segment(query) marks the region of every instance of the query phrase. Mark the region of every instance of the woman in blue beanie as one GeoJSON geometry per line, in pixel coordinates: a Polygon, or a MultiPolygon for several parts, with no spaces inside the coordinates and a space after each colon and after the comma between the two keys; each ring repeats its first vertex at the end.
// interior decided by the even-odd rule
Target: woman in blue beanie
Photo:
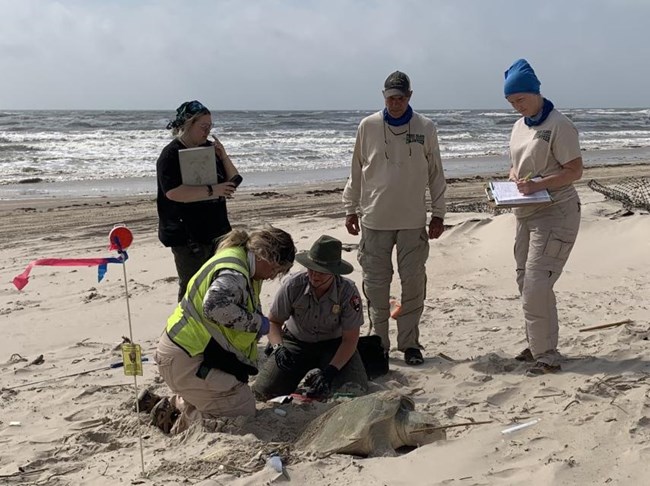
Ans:
{"type": "Polygon", "coordinates": [[[505,73],[504,93],[507,100],[522,117],[514,125],[510,137],[511,180],[515,181],[520,192],[528,194],[544,189],[548,190],[554,200],[551,205],[515,208],[516,230],[514,251],[518,286],[521,296],[526,330],[527,346],[515,359],[533,363],[526,373],[529,377],[560,371],[560,355],[557,350],[559,329],[555,295],[553,288],[562,271],[575,242],[580,224],[580,200],[572,183],[581,178],[583,169],[578,133],[572,122],[554,108],[553,103],[540,94],[540,82],[530,64],[524,59],[518,59],[505,73]]]}

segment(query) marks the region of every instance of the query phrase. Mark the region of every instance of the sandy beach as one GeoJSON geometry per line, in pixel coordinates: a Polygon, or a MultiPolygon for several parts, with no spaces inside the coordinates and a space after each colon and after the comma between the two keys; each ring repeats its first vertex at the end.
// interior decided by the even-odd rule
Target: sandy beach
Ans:
{"type": "MultiPolygon", "coordinates": [[[[417,410],[433,413],[443,425],[485,421],[489,424],[448,428],[446,440],[387,457],[361,458],[335,454],[321,459],[292,446],[308,422],[333,404],[259,403],[256,418],[217,419],[208,428],[197,425],[179,436],[167,437],[134,412],[134,379],[110,365],[121,361],[120,343],[130,334],[122,266],[111,264],[103,281],[98,284],[96,268],[37,266],[32,271],[29,284],[20,293],[10,281],[36,258],[80,258],[116,256],[108,248],[108,233],[114,224],[125,223],[135,234],[126,267],[133,338],[147,358],[137,385],[166,393],[151,357],[159,336],[176,303],[176,280],[172,254],[158,242],[155,200],[150,196],[115,198],[0,201],[0,247],[2,251],[0,301],[0,484],[77,485],[145,484],[255,485],[288,482],[299,485],[568,485],[583,484],[646,485],[650,476],[650,329],[648,260],[650,253],[650,214],[643,210],[626,211],[619,202],[609,200],[585,186],[591,178],[609,186],[626,177],[650,177],[650,163],[587,168],[577,187],[583,203],[582,225],[576,246],[556,287],[560,320],[560,350],[565,357],[562,373],[534,378],[524,376],[525,367],[512,358],[525,346],[523,322],[515,281],[513,255],[515,217],[508,211],[493,212],[486,207],[483,187],[489,176],[448,180],[446,233],[432,244],[427,266],[428,288],[420,334],[426,362],[419,368],[406,367],[398,351],[391,350],[391,372],[372,383],[372,391],[395,390],[414,399],[417,410]],[[264,464],[267,456],[277,451],[287,468],[282,478],[264,464]],[[506,427],[534,421],[530,426],[510,434],[501,433],[506,427]],[[581,332],[586,327],[627,321],[611,328],[581,332]],[[141,471],[140,442],[143,447],[145,475],[141,471]]],[[[240,192],[228,203],[232,226],[252,229],[269,223],[291,232],[299,250],[306,250],[323,233],[341,239],[349,251],[343,256],[356,267],[351,277],[361,289],[361,272],[355,256],[358,238],[346,234],[341,196],[344,181],[261,191],[240,192]]],[[[266,309],[280,282],[266,282],[261,296],[266,309]]],[[[395,281],[392,295],[399,295],[399,284],[395,281]]]]}

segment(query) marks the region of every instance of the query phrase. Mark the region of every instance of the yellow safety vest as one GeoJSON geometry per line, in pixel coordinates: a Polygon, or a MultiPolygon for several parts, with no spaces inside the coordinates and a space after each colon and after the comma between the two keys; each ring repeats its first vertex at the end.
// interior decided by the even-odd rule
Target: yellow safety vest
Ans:
{"type": "Polygon", "coordinates": [[[233,247],[220,250],[209,260],[202,267],[189,281],[186,294],[168,320],[166,330],[169,337],[192,357],[204,352],[211,338],[214,338],[218,345],[225,350],[234,353],[239,361],[250,366],[257,367],[257,333],[237,330],[215,322],[205,317],[202,310],[204,298],[217,273],[222,269],[230,269],[240,272],[247,279],[248,293],[247,310],[252,313],[256,312],[259,306],[261,286],[262,281],[251,279],[246,249],[239,247],[233,247]]]}

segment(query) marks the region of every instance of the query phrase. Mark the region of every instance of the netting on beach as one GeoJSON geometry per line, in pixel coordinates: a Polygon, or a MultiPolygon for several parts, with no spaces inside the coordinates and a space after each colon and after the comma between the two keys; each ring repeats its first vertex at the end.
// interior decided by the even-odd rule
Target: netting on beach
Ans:
{"type": "Polygon", "coordinates": [[[608,198],[621,202],[626,209],[641,208],[650,211],[650,178],[641,177],[637,178],[627,178],[615,184],[608,186],[603,185],[595,180],[591,180],[587,183],[589,188],[604,195],[608,198]]]}

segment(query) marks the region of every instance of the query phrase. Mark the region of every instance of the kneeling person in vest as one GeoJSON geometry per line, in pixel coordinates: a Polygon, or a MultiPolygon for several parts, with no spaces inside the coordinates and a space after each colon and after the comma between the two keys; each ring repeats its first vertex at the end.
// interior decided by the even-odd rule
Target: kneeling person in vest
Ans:
{"type": "Polygon", "coordinates": [[[327,397],[334,391],[343,387],[345,391],[365,393],[368,387],[367,376],[357,348],[363,317],[361,299],[353,281],[340,275],[352,273],[352,266],[341,259],[342,242],[329,236],[321,236],[307,252],[299,253],[295,259],[308,270],[290,276],[282,285],[274,300],[269,313],[270,327],[268,339],[273,351],[252,386],[256,398],[264,400],[294,392],[303,379],[309,395],[316,397],[327,397]]]}
{"type": "Polygon", "coordinates": [[[231,231],[220,244],[214,256],[204,264],[189,282],[185,296],[170,317],[155,354],[155,358],[160,374],[173,393],[173,397],[160,399],[151,412],[153,423],[166,432],[176,433],[184,430],[194,421],[222,416],[254,415],[256,410],[254,397],[247,383],[249,376],[257,374],[257,347],[260,337],[268,333],[269,322],[260,310],[260,293],[262,281],[288,272],[294,261],[295,247],[291,236],[282,230],[271,228],[249,234],[240,230],[231,231]]]}

